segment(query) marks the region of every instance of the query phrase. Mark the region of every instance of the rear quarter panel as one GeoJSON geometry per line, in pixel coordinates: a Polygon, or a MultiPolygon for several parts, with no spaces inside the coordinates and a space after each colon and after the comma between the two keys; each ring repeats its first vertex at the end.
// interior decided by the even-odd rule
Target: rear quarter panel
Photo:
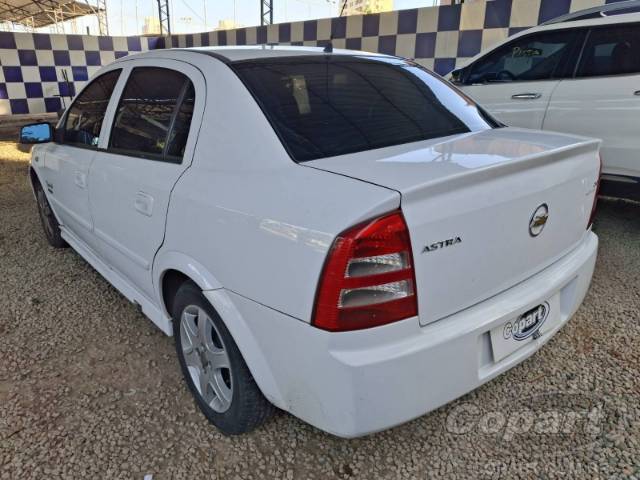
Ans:
{"type": "Polygon", "coordinates": [[[343,176],[297,165],[288,156],[270,125],[249,93],[231,70],[219,61],[209,59],[201,65],[208,80],[207,105],[197,144],[193,163],[174,187],[169,208],[165,241],[157,257],[162,258],[163,252],[176,251],[194,259],[209,270],[222,287],[304,321],[310,321],[318,279],[327,253],[336,235],[353,224],[398,208],[401,199],[397,192],[343,176]]]}

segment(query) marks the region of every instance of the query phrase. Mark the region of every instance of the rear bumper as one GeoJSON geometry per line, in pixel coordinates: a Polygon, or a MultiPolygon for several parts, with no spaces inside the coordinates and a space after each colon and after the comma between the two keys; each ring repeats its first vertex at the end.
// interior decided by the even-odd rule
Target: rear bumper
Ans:
{"type": "MultiPolygon", "coordinates": [[[[330,333],[318,329],[230,292],[225,292],[248,328],[243,330],[253,338],[236,340],[247,359],[246,348],[259,348],[258,362],[254,351],[247,362],[264,394],[277,406],[321,429],[342,437],[355,437],[392,427],[420,416],[470,391],[521,362],[540,348],[567,322],[582,302],[590,284],[596,260],[598,241],[596,234],[589,232],[581,245],[562,259],[530,279],[490,299],[447,318],[422,327],[415,318],[376,328],[354,332],[330,333]],[[556,299],[560,314],[554,327],[498,362],[494,361],[489,333],[492,328],[499,326],[552,297],[556,299]]],[[[215,306],[220,291],[205,292],[215,306]]]]}

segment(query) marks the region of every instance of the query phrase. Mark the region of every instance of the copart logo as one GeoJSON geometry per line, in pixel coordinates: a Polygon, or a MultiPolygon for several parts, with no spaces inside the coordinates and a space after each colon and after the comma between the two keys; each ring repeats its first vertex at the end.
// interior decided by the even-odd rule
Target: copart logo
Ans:
{"type": "Polygon", "coordinates": [[[512,338],[517,341],[521,341],[526,339],[533,335],[535,339],[539,336],[538,331],[549,315],[550,308],[549,303],[545,302],[526,312],[522,315],[514,322],[507,322],[504,327],[503,332],[503,336],[506,340],[512,338]]]}

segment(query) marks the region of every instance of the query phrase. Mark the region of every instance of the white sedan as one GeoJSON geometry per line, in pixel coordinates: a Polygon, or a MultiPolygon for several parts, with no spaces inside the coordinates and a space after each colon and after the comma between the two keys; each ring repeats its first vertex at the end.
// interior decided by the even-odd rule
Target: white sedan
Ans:
{"type": "Polygon", "coordinates": [[[204,415],[226,434],[246,432],[263,422],[277,406],[321,429],[347,438],[382,430],[418,417],[473,389],[531,356],[566,323],[582,302],[591,281],[599,241],[591,229],[600,165],[597,140],[502,127],[467,97],[415,63],[400,58],[358,52],[287,47],[181,49],[149,52],[121,59],[103,68],[76,98],[54,129],[47,124],[25,126],[21,135],[23,143],[43,143],[33,148],[30,175],[46,237],[55,248],[70,245],[168,335],[175,335],[176,351],[188,385],[204,415]]]}

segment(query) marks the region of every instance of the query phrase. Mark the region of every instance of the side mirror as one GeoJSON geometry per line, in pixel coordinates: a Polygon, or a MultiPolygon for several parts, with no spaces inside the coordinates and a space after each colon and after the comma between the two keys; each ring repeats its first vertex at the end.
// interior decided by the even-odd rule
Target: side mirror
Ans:
{"type": "Polygon", "coordinates": [[[459,84],[462,83],[464,75],[465,69],[466,68],[460,68],[453,70],[451,73],[451,82],[455,84],[459,84]]]}
{"type": "Polygon", "coordinates": [[[38,123],[26,125],[21,128],[20,137],[20,143],[25,144],[35,144],[51,142],[53,140],[54,130],[51,124],[45,122],[43,123],[38,123]]]}

